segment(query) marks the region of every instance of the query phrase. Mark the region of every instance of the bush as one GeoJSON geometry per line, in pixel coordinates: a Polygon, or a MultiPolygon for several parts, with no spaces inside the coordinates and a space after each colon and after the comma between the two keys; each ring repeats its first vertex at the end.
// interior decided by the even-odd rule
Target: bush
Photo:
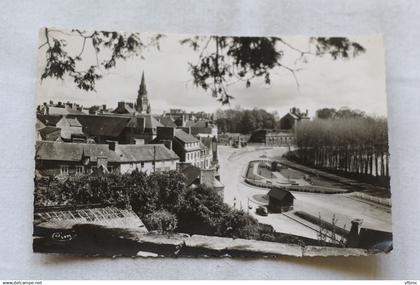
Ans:
{"type": "Polygon", "coordinates": [[[163,233],[169,232],[173,232],[177,227],[177,223],[178,223],[177,219],[175,215],[165,210],[160,210],[153,213],[151,213],[145,216],[143,220],[148,230],[153,231],[157,231],[163,233]]]}
{"type": "Polygon", "coordinates": [[[248,214],[241,210],[231,210],[229,214],[223,217],[221,228],[221,235],[234,238],[253,239],[259,239],[259,230],[258,221],[254,218],[248,214]]]}
{"type": "Polygon", "coordinates": [[[222,199],[215,190],[202,185],[193,189],[187,189],[184,193],[183,198],[183,202],[177,212],[178,221],[179,223],[178,227],[179,231],[192,234],[215,235],[219,234],[219,228],[223,218],[229,213],[229,207],[223,203],[222,199]]]}

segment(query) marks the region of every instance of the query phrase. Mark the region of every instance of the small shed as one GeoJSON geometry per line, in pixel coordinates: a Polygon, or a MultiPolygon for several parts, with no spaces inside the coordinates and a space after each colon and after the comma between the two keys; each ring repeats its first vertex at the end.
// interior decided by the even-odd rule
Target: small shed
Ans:
{"type": "Polygon", "coordinates": [[[292,193],[284,189],[280,188],[272,188],[268,193],[269,202],[268,207],[268,208],[270,212],[279,213],[288,211],[292,209],[293,209],[293,203],[295,198],[292,193]]]}

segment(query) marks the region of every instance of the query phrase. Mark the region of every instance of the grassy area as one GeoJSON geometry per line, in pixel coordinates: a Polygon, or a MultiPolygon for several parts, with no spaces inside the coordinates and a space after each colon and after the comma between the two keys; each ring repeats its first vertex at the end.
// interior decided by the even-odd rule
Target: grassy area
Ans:
{"type": "Polygon", "coordinates": [[[261,177],[256,175],[253,173],[253,169],[255,164],[258,164],[258,162],[250,162],[248,165],[248,167],[246,177],[249,179],[257,180],[261,180],[262,179],[261,177]]]}

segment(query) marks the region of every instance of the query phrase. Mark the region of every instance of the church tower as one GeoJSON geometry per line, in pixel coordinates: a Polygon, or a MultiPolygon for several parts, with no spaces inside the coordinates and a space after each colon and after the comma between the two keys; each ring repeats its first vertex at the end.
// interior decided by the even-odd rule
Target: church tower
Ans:
{"type": "Polygon", "coordinates": [[[148,100],[146,87],[144,73],[143,71],[141,81],[136,102],[136,111],[141,114],[150,114],[151,109],[150,106],[149,100],[148,100]]]}

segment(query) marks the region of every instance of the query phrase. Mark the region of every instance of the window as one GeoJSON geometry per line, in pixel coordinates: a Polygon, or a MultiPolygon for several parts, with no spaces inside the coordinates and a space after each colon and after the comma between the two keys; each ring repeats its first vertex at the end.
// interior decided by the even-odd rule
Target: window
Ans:
{"type": "Polygon", "coordinates": [[[76,166],[76,174],[83,174],[84,172],[84,167],[82,166],[76,166]]]}
{"type": "Polygon", "coordinates": [[[92,174],[95,170],[96,172],[97,167],[96,166],[92,166],[91,168],[91,172],[92,174]]]}
{"type": "Polygon", "coordinates": [[[144,168],[144,162],[141,162],[141,168],[144,168]]]}
{"type": "Polygon", "coordinates": [[[60,172],[61,174],[68,175],[69,173],[69,169],[67,165],[63,165],[62,167],[61,165],[60,172]]]}

